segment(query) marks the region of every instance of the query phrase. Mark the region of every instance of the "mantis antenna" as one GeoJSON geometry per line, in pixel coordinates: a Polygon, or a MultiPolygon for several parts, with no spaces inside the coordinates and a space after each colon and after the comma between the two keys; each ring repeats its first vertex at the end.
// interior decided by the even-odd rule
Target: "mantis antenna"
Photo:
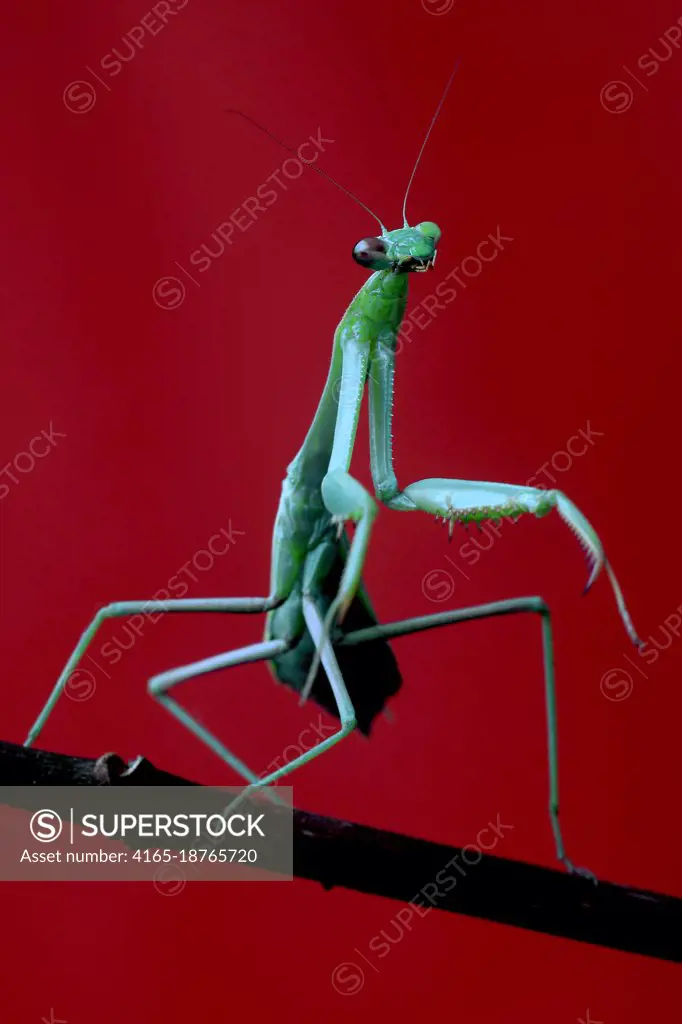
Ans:
{"type": "Polygon", "coordinates": [[[433,128],[446,98],[460,62],[458,57],[432,119],[419,152],[408,183],[404,199],[403,208],[404,229],[409,227],[406,216],[406,208],[408,195],[425,148],[433,128]]]}
{"type": "MultiPolygon", "coordinates": [[[[334,179],[324,171],[310,163],[308,165],[311,169],[330,182],[352,199],[376,220],[381,229],[382,235],[386,235],[386,229],[380,218],[365,204],[344,186],[334,179]]],[[[300,160],[299,154],[292,147],[285,143],[254,119],[241,111],[230,108],[223,111],[226,113],[232,113],[241,116],[251,123],[278,144],[293,154],[300,160]]]]}

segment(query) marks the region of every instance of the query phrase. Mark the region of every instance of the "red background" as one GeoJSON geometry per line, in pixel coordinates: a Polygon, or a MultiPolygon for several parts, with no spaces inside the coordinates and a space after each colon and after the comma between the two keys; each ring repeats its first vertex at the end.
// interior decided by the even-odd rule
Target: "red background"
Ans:
{"type": "MultiPolygon", "coordinates": [[[[112,77],[99,64],[151,9],[133,0],[103,6],[82,2],[17,4],[4,12],[3,367],[0,462],[9,462],[49,423],[66,436],[2,500],[3,739],[21,741],[81,631],[102,603],[152,596],[229,520],[244,536],[191,588],[191,596],[267,593],[271,524],[283,471],[302,440],[326,375],[333,329],[364,274],[349,258],[353,243],[374,228],[362,211],[308,170],[241,234],[173,310],[154,304],[153,283],[177,269],[287,158],[275,144],[222,109],[238,107],[296,146],[319,128],[332,143],[319,162],[396,227],[411,164],[455,57],[463,61],[413,188],[410,219],[435,219],[444,230],[436,271],[412,282],[413,306],[497,228],[514,239],[425,330],[416,329],[398,362],[395,450],[400,483],[440,475],[524,483],[588,422],[601,435],[556,481],[595,523],[618,574],[640,633],[667,642],[660,626],[682,601],[676,486],[679,386],[680,51],[647,78],[636,63],[680,15],[672,3],[625,11],[615,0],[559,6],[458,3],[442,14],[446,0],[244,4],[191,0],[112,77]],[[600,102],[600,89],[615,78],[633,86],[630,108],[615,114],[600,102]],[[75,79],[95,87],[92,109],[75,114],[62,98],[75,79]]],[[[418,1012],[484,1022],[604,1021],[671,1020],[676,966],[435,912],[424,918],[371,969],[357,957],[384,928],[394,936],[397,903],[295,881],[278,887],[192,884],[170,899],[147,884],[3,885],[2,1017],[33,1022],[53,1011],[68,1024],[243,1019],[412,1019],[418,1012]],[[365,966],[365,985],[351,997],[334,991],[330,973],[343,960],[365,966]]],[[[632,655],[604,578],[582,599],[585,570],[578,546],[558,518],[520,523],[469,568],[429,518],[382,511],[365,575],[382,619],[520,595],[542,593],[554,610],[559,697],[563,822],[570,853],[603,878],[682,896],[677,836],[681,643],[674,638],[642,678],[623,658],[632,655]],[[633,676],[634,690],[621,702],[604,698],[599,679],[618,666],[633,676]],[[447,603],[430,601],[425,578],[447,584],[450,572],[455,590],[447,603]]],[[[406,685],[369,742],[354,736],[292,778],[300,807],[455,844],[469,843],[496,814],[514,826],[497,849],[504,856],[552,866],[553,847],[546,815],[545,745],[539,629],[532,617],[455,627],[395,643],[406,685]]],[[[45,747],[86,755],[143,753],[161,766],[208,783],[233,784],[234,777],[145,694],[145,680],[157,671],[260,638],[262,619],[189,616],[152,625],[85,703],[63,700],[40,740],[45,747]]],[[[298,704],[260,665],[190,684],[181,697],[260,771],[318,715],[298,704]]],[[[353,469],[369,482],[364,414],[353,469]]],[[[122,637],[120,622],[101,637],[122,637]]]]}

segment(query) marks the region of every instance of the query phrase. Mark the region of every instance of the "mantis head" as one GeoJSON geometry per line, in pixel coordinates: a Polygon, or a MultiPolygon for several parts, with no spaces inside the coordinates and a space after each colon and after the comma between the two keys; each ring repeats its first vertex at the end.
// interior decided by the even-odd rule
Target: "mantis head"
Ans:
{"type": "Polygon", "coordinates": [[[390,270],[395,273],[424,272],[433,267],[436,257],[436,248],[442,233],[435,223],[426,221],[412,228],[407,226],[391,231],[383,231],[380,236],[362,238],[353,249],[353,259],[362,266],[373,271],[390,270]]]}
{"type": "Polygon", "coordinates": [[[390,271],[394,273],[423,272],[433,267],[436,256],[436,248],[441,236],[440,228],[433,222],[425,221],[411,228],[407,220],[407,200],[418,167],[425,148],[451,85],[459,64],[457,60],[422,143],[408,183],[403,202],[403,228],[388,232],[379,218],[360,201],[355,200],[380,224],[381,235],[362,238],[353,248],[353,258],[360,265],[372,271],[390,271]]]}

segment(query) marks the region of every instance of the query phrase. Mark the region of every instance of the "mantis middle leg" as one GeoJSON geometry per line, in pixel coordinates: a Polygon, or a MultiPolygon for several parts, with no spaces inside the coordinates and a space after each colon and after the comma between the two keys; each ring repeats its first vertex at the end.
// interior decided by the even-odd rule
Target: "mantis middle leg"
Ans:
{"type": "Polygon", "coordinates": [[[532,613],[541,617],[542,631],[549,782],[549,812],[557,858],[571,872],[592,875],[584,869],[575,867],[567,857],[559,820],[558,742],[554,659],[550,609],[541,597],[525,597],[506,600],[460,609],[456,609],[383,624],[346,634],[339,642],[344,646],[356,645],[381,638],[388,640],[396,637],[451,624],[508,615],[532,613]]]}

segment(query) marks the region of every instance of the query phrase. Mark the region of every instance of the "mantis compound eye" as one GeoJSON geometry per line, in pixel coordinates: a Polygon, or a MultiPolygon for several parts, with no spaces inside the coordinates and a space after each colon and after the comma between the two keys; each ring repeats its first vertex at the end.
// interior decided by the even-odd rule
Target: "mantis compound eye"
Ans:
{"type": "Polygon", "coordinates": [[[366,237],[359,241],[355,246],[353,250],[353,259],[362,266],[367,267],[371,267],[376,263],[384,264],[387,251],[387,247],[386,243],[383,239],[376,237],[366,237]]]}

